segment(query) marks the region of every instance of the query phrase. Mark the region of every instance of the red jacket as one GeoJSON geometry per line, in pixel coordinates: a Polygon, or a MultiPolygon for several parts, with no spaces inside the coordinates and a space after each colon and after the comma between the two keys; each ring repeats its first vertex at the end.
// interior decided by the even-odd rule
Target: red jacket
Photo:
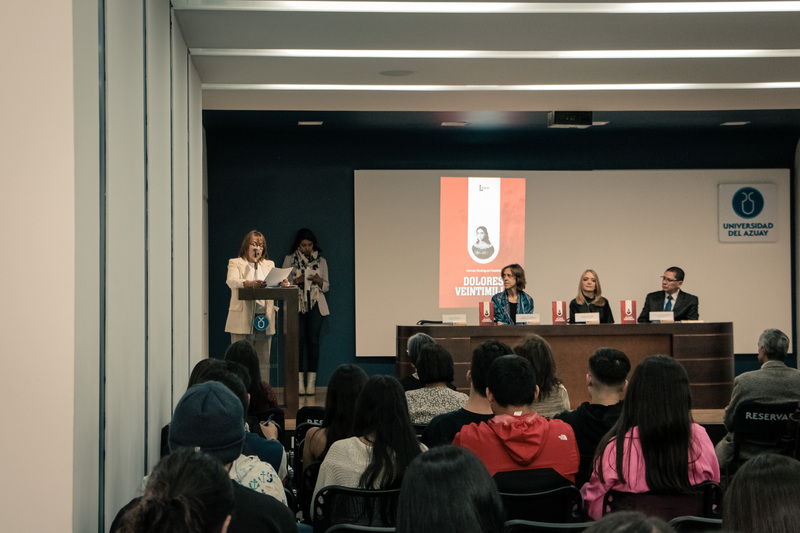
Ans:
{"type": "Polygon", "coordinates": [[[535,413],[526,413],[518,416],[506,415],[497,415],[487,422],[475,423],[465,426],[455,437],[453,445],[467,448],[480,458],[492,476],[497,472],[546,468],[551,468],[566,478],[573,482],[579,465],[579,452],[572,427],[562,421],[544,418],[535,413]]]}

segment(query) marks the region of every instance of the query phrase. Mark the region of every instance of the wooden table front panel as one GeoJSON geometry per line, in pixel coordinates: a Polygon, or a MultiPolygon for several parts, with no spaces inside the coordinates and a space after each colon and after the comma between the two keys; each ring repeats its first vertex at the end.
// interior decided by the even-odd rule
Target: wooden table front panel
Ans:
{"type": "Polygon", "coordinates": [[[645,324],[625,325],[617,324],[554,326],[447,326],[443,325],[397,326],[397,376],[404,376],[414,372],[406,355],[406,344],[409,337],[418,332],[426,333],[447,349],[453,357],[455,366],[455,383],[458,389],[468,393],[469,385],[466,379],[466,372],[469,368],[472,351],[485,340],[494,339],[509,345],[513,349],[524,337],[537,333],[550,343],[556,360],[557,374],[567,388],[573,409],[588,399],[585,378],[588,368],[588,359],[599,347],[611,347],[622,350],[629,358],[633,367],[649,355],[660,353],[673,356],[684,365],[689,375],[693,398],[693,407],[700,409],[720,409],[726,406],[730,398],[734,374],[733,363],[733,328],[731,323],[693,323],[689,324],[645,324]]]}

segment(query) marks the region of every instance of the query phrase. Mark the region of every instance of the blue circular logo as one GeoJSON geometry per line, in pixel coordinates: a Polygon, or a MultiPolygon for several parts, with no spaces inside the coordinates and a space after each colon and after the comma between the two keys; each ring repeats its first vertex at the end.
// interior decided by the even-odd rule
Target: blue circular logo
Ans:
{"type": "Polygon", "coordinates": [[[757,189],[750,187],[745,187],[738,190],[733,196],[732,203],[732,207],[735,213],[740,217],[746,219],[751,219],[757,217],[762,211],[764,207],[764,199],[761,193],[757,189]]]}

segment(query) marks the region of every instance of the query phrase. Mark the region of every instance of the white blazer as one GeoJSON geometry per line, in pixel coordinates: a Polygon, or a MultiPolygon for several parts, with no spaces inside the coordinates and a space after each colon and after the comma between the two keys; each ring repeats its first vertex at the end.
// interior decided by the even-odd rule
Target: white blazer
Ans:
{"type": "MultiPolygon", "coordinates": [[[[253,279],[253,266],[245,260],[237,257],[229,260],[226,283],[231,290],[231,297],[225,329],[227,333],[244,334],[252,333],[255,310],[255,300],[239,300],[238,295],[238,290],[244,287],[244,281],[253,279]]],[[[275,323],[276,311],[272,300],[266,300],[266,315],[269,320],[269,324],[266,331],[267,336],[275,334],[275,323]]],[[[274,261],[261,259],[258,265],[264,276],[274,267],[274,261]]]]}

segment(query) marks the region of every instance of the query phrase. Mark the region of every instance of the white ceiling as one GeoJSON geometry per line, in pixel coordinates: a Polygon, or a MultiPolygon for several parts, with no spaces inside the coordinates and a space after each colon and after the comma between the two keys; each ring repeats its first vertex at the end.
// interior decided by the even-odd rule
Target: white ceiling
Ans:
{"type": "Polygon", "coordinates": [[[533,111],[566,110],[616,111],[800,109],[800,2],[576,3],[572,2],[532,3],[355,2],[172,0],[176,18],[202,82],[205,109],[250,110],[385,111],[533,111]],[[373,12],[388,6],[397,11],[489,9],[498,12],[464,13],[373,12]],[[644,13],[673,8],[723,11],[692,13],[644,13]],[[437,58],[416,58],[422,51],[436,51],[437,58]],[[412,71],[408,76],[387,76],[385,71],[412,71]],[[638,59],[654,53],[674,57],[638,59]],[[366,50],[374,57],[335,57],[362,55],[366,50]]]}

